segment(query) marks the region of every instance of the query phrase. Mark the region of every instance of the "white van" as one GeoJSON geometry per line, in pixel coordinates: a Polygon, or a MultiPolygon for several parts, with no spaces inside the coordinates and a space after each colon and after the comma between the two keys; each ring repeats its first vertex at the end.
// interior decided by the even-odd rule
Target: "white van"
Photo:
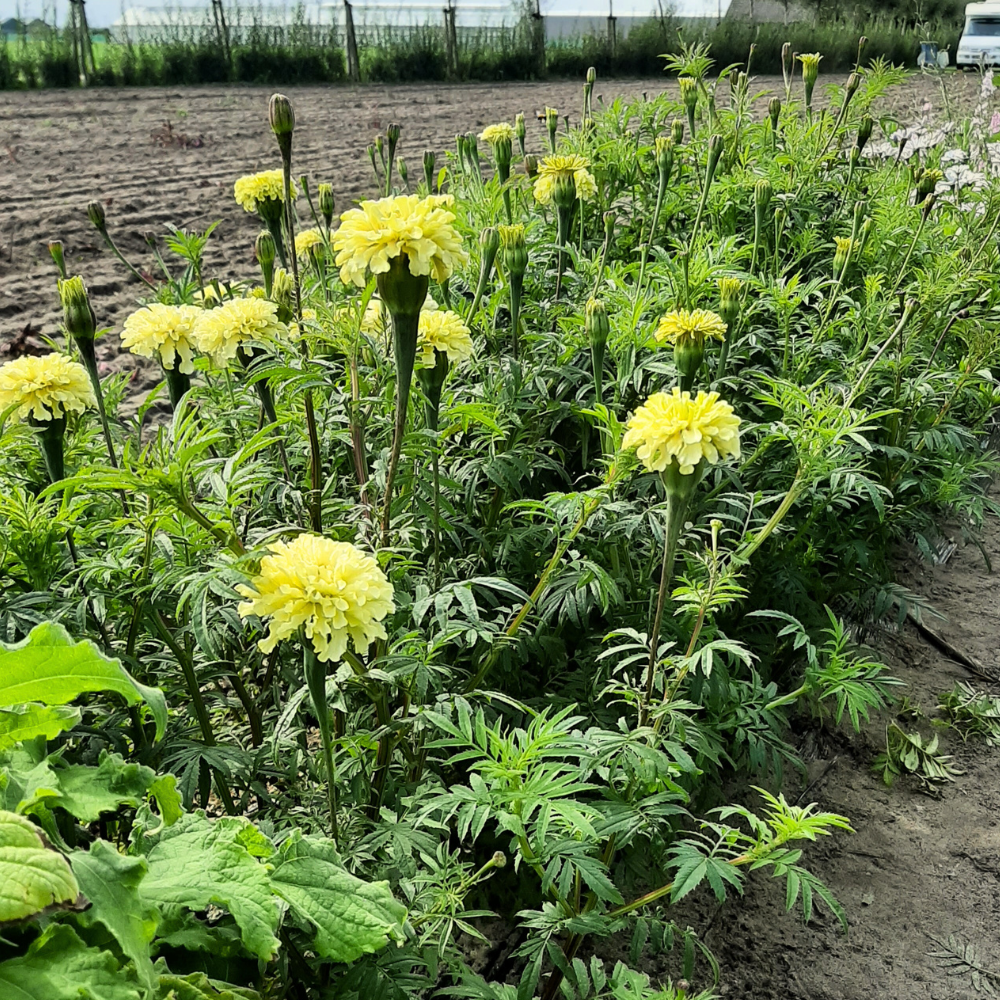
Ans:
{"type": "Polygon", "coordinates": [[[1000,0],[987,0],[987,2],[968,3],[965,10],[966,21],[956,54],[956,63],[959,68],[970,68],[981,64],[988,65],[1000,65],[1000,0]]]}

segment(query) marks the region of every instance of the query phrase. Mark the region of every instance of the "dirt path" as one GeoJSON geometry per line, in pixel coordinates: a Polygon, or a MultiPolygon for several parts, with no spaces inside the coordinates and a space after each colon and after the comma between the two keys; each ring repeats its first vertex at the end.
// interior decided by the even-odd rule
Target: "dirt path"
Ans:
{"type": "MultiPolygon", "coordinates": [[[[944,749],[964,772],[937,800],[921,793],[915,779],[900,779],[888,790],[869,766],[885,744],[883,719],[854,740],[808,736],[809,780],[816,783],[803,801],[817,801],[822,809],[848,815],[857,831],[853,836],[839,834],[806,851],[806,863],[822,878],[847,910],[852,928],[846,937],[828,914],[803,925],[800,915],[785,915],[783,885],[754,875],[744,900],[729,900],[720,914],[708,910],[698,930],[712,922],[705,939],[723,964],[722,996],[750,1000],[961,1000],[977,996],[968,975],[949,976],[935,952],[942,950],[930,937],[946,940],[950,934],[975,945],[983,964],[1000,973],[1000,780],[1000,752],[973,738],[965,745],[953,730],[933,728],[928,720],[900,722],[907,731],[938,732],[944,749]]],[[[900,583],[928,600],[948,621],[924,620],[988,669],[1000,666],[1000,588],[975,544],[963,545],[959,531],[946,531],[960,547],[942,567],[913,562],[902,573],[900,583]]],[[[930,718],[937,718],[938,696],[962,680],[988,691],[990,686],[939,652],[908,624],[901,634],[880,641],[880,653],[907,686],[902,692],[930,718]]],[[[984,547],[994,565],[1000,565],[1000,526],[994,518],[984,531],[984,547]]],[[[793,798],[797,791],[794,779],[788,782],[793,798]]]]}

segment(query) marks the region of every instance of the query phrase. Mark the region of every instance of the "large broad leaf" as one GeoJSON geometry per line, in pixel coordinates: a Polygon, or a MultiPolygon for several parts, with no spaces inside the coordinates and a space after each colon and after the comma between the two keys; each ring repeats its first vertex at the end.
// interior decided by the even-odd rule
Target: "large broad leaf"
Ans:
{"type": "Polygon", "coordinates": [[[80,721],[80,710],[74,707],[63,705],[52,706],[33,703],[28,703],[0,709],[0,751],[14,746],[23,741],[42,736],[47,740],[51,740],[64,731],[72,728],[80,721]]]}
{"type": "Polygon", "coordinates": [[[46,621],[32,629],[27,638],[13,645],[0,643],[0,708],[36,702],[46,705],[66,705],[83,693],[110,691],[118,693],[131,705],[146,700],[156,721],[157,738],[161,738],[166,725],[167,711],[163,693],[158,689],[141,685],[128,674],[119,661],[105,656],[90,641],[75,642],[61,625],[46,621]]]}
{"type": "Polygon", "coordinates": [[[59,806],[84,823],[93,823],[104,813],[116,811],[122,804],[134,808],[144,801],[156,779],[156,774],[152,769],[133,762],[125,762],[121,755],[103,751],[97,767],[82,765],[55,766],[54,772],[58,781],[58,797],[45,803],[50,807],[59,806]]]}
{"type": "Polygon", "coordinates": [[[43,749],[28,743],[19,748],[0,753],[0,809],[24,814],[31,811],[36,805],[55,800],[58,796],[58,780],[51,766],[56,757],[47,758],[43,749]]]}
{"type": "Polygon", "coordinates": [[[390,937],[401,938],[406,908],[393,897],[386,882],[365,883],[345,870],[331,841],[304,837],[296,830],[281,846],[271,874],[271,883],[276,893],[287,901],[298,918],[316,929],[314,948],[320,957],[342,962],[349,962],[385,947],[390,937]]]}
{"type": "Polygon", "coordinates": [[[63,856],[45,845],[33,824],[21,816],[3,810],[0,814],[0,923],[24,919],[56,904],[74,902],[79,894],[79,888],[68,863],[63,856]]]}
{"type": "Polygon", "coordinates": [[[140,982],[152,991],[156,984],[153,966],[150,956],[150,945],[158,924],[158,911],[139,896],[139,886],[148,868],[144,858],[123,856],[103,840],[94,841],[88,852],[76,851],[69,858],[81,890],[92,906],[79,918],[87,925],[99,922],[110,931],[126,956],[134,961],[140,982]]]}
{"type": "Polygon", "coordinates": [[[119,967],[117,960],[110,952],[88,947],[68,925],[52,924],[32,944],[26,955],[0,963],[0,996],[5,1000],[140,1000],[141,990],[119,967]]]}
{"type": "Polygon", "coordinates": [[[160,976],[161,997],[168,997],[172,1000],[260,1000],[259,994],[254,990],[234,986],[211,980],[203,973],[195,973],[183,977],[167,973],[160,976]]]}
{"type": "Polygon", "coordinates": [[[231,818],[211,822],[201,813],[187,815],[165,830],[147,856],[149,871],[141,886],[141,894],[152,902],[182,905],[193,911],[202,911],[212,904],[227,909],[240,928],[244,945],[252,953],[268,961],[276,954],[279,944],[276,934],[279,922],[279,904],[272,892],[267,868],[254,857],[244,844],[260,849],[256,841],[261,836],[248,821],[231,818]]]}

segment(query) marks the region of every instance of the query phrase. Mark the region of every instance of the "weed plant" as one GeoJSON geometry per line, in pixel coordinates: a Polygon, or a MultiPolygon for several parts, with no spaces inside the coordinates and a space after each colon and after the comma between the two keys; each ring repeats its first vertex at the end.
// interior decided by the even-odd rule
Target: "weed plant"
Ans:
{"type": "MultiPolygon", "coordinates": [[[[996,405],[999,189],[983,164],[990,95],[960,133],[960,158],[927,141],[912,158],[873,129],[887,91],[906,76],[880,59],[865,63],[819,112],[809,105],[819,61],[805,58],[776,96],[692,45],[669,60],[684,95],[593,106],[596,73],[587,74],[582,127],[567,132],[551,108],[541,143],[519,121],[461,137],[454,155],[403,170],[397,124],[370,148],[373,200],[335,220],[330,188],[295,175],[294,112],[284,97],[271,98],[276,169],[236,181],[236,200],[261,216],[259,287],[205,269],[206,233],[169,232],[141,263],[142,302],[120,332],[125,346],[164,365],[165,382],[128,419],[120,414],[128,376],[99,377],[93,344],[99,325],[80,277],[67,275],[59,243],[51,245],[67,327],[54,355],[1,366],[0,837],[0,865],[25,891],[0,898],[0,982],[26,995],[246,997],[712,998],[715,961],[673,907],[693,893],[720,899],[752,889],[759,870],[784,883],[787,907],[849,917],[809,867],[809,842],[849,830],[848,819],[781,795],[783,779],[796,786],[795,724],[859,726],[893,697],[893,681],[857,640],[872,624],[894,621],[913,599],[891,577],[893,547],[929,537],[943,515],[975,532],[996,506],[986,493],[999,465],[987,442],[996,405]],[[615,934],[630,943],[628,961],[606,969],[594,946],[615,934]],[[665,952],[673,981],[652,981],[642,966],[665,952]]],[[[894,724],[883,771],[948,781],[951,762],[894,724]]],[[[114,253],[114,221],[94,202],[89,218],[114,253]]]]}

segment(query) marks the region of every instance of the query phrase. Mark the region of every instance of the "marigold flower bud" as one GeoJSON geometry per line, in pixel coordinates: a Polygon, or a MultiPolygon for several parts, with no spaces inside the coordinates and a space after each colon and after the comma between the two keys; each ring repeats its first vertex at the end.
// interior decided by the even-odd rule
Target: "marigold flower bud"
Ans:
{"type": "Polygon", "coordinates": [[[659,174],[660,183],[665,185],[668,181],[673,167],[673,142],[670,137],[658,136],[655,141],[655,159],[659,174]]]}
{"type": "Polygon", "coordinates": [[[866,113],[862,118],[859,124],[856,141],[856,145],[860,154],[873,134],[874,121],[871,115],[866,113]]]}
{"type": "Polygon", "coordinates": [[[524,113],[518,113],[515,118],[515,122],[514,126],[516,138],[518,142],[520,151],[522,158],[525,154],[526,127],[524,113]]]}
{"type": "Polygon", "coordinates": [[[851,148],[849,156],[849,162],[852,169],[857,167],[860,161],[861,155],[860,149],[856,146],[851,148]]]}
{"type": "Polygon", "coordinates": [[[66,278],[66,272],[63,245],[61,241],[50,241],[48,244],[48,250],[59,272],[61,278],[66,278]]]}
{"type": "Polygon", "coordinates": [[[97,230],[103,234],[106,230],[106,219],[104,207],[98,200],[93,200],[88,203],[86,211],[88,218],[91,223],[97,230]]]}
{"type": "Polygon", "coordinates": [[[436,163],[436,153],[432,150],[425,150],[423,154],[423,163],[424,177],[427,188],[428,194],[433,193],[434,181],[434,175],[436,163]]]}
{"type": "Polygon", "coordinates": [[[608,211],[603,214],[603,218],[605,234],[605,239],[609,242],[613,234],[617,219],[617,214],[613,211],[608,211]]]}
{"type": "Polygon", "coordinates": [[[786,86],[788,86],[790,80],[794,57],[792,51],[791,43],[786,41],[783,45],[781,51],[782,73],[786,86]]]}
{"type": "Polygon", "coordinates": [[[500,237],[496,228],[492,226],[488,226],[482,230],[479,239],[479,245],[484,254],[489,254],[494,257],[499,250],[500,242],[500,237]]]}
{"type": "Polygon", "coordinates": [[[534,178],[538,172],[538,164],[537,157],[532,154],[528,154],[524,156],[523,164],[525,173],[530,178],[534,178]]]}
{"type": "Polygon", "coordinates": [[[679,119],[674,119],[671,125],[671,137],[675,146],[679,146],[683,143],[684,133],[684,123],[679,119]]]}
{"type": "Polygon", "coordinates": [[[401,127],[398,123],[391,123],[387,126],[386,133],[389,142],[393,144],[397,143],[400,137],[401,127]]]}
{"type": "Polygon", "coordinates": [[[335,208],[335,199],[332,184],[328,183],[320,183],[318,186],[318,200],[320,212],[324,219],[328,228],[331,226],[335,208]]]}
{"type": "Polygon", "coordinates": [[[75,276],[58,282],[58,289],[64,313],[64,320],[67,331],[77,342],[93,343],[96,332],[96,317],[92,308],[82,277],[75,276]]]}
{"type": "Polygon", "coordinates": [[[498,851],[493,854],[492,863],[495,868],[504,868],[507,863],[507,858],[503,851],[498,851]]]}
{"type": "Polygon", "coordinates": [[[276,255],[276,245],[272,234],[268,231],[264,230],[259,233],[255,242],[255,255],[259,263],[263,266],[274,263],[276,255]]]}
{"type": "Polygon", "coordinates": [[[479,173],[480,167],[478,144],[476,135],[471,132],[467,132],[464,137],[466,153],[469,159],[471,166],[479,173]]]}
{"type": "Polygon", "coordinates": [[[559,117],[557,109],[547,107],[545,110],[545,120],[548,136],[550,152],[554,154],[556,150],[556,138],[558,127],[559,117]]]}
{"type": "Polygon", "coordinates": [[[943,178],[943,174],[940,170],[934,169],[926,169],[917,179],[917,188],[916,203],[919,204],[923,202],[926,197],[935,191],[937,185],[943,178]]]}
{"type": "Polygon", "coordinates": [[[270,127],[276,136],[291,134],[295,127],[295,116],[289,99],[284,95],[276,93],[270,97],[268,113],[270,127]]]}
{"type": "Polygon", "coordinates": [[[847,264],[849,258],[852,254],[854,247],[853,241],[849,238],[845,237],[835,237],[835,252],[833,264],[833,271],[835,276],[839,277],[847,264]]]}
{"type": "Polygon", "coordinates": [[[606,345],[610,330],[609,319],[603,301],[592,298],[587,301],[585,309],[585,329],[591,349],[601,349],[606,345]]]}
{"type": "Polygon", "coordinates": [[[720,299],[720,306],[719,315],[730,329],[738,318],[740,303],[739,297],[742,289],[742,283],[739,278],[725,277],[718,280],[718,284],[720,299]]]}
{"type": "Polygon", "coordinates": [[[936,194],[932,192],[926,196],[922,204],[922,212],[923,220],[925,223],[931,213],[931,212],[936,201],[936,194]]]}
{"type": "Polygon", "coordinates": [[[780,98],[776,96],[770,99],[768,106],[768,111],[772,129],[777,132],[782,103],[780,98]]]}
{"type": "Polygon", "coordinates": [[[595,67],[592,66],[588,68],[586,75],[586,82],[592,86],[596,83],[597,76],[597,72],[595,67]]]}
{"type": "Polygon", "coordinates": [[[873,221],[870,217],[866,217],[859,228],[859,235],[856,256],[860,257],[861,254],[867,245],[869,239],[874,225],[873,221]]]}
{"type": "Polygon", "coordinates": [[[499,226],[499,233],[503,246],[503,257],[505,269],[511,274],[517,276],[523,276],[526,272],[528,261],[528,256],[523,225],[499,226]]]}
{"type": "Polygon", "coordinates": [[[686,109],[691,110],[697,105],[698,93],[697,80],[691,77],[680,77],[678,81],[681,99],[686,109]]]}
{"type": "Polygon", "coordinates": [[[850,101],[860,87],[861,79],[860,75],[856,72],[852,72],[848,79],[846,87],[846,100],[850,101]]]}
{"type": "Polygon", "coordinates": [[[408,184],[408,168],[405,161],[401,156],[397,160],[397,168],[401,178],[406,186],[408,184]]]}

